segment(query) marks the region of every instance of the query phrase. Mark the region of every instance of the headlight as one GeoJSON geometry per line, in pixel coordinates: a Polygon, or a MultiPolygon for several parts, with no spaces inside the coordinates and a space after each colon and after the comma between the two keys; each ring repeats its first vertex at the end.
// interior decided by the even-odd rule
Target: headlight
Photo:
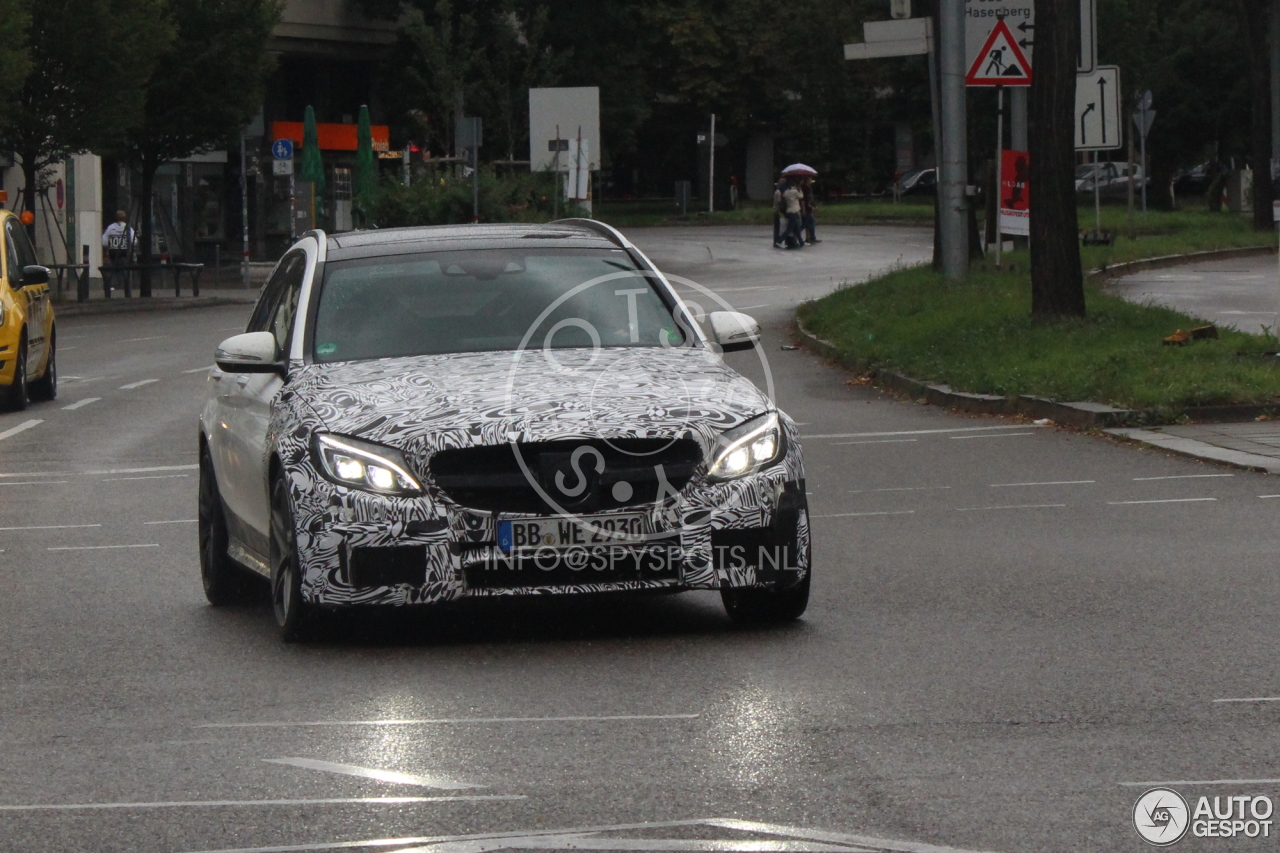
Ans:
{"type": "Polygon", "coordinates": [[[322,471],[331,479],[340,484],[382,494],[401,496],[421,495],[422,487],[408,469],[407,463],[399,450],[349,437],[317,433],[312,451],[322,471]]]}
{"type": "Polygon", "coordinates": [[[715,456],[708,473],[709,480],[717,481],[734,479],[757,471],[777,461],[783,455],[785,441],[777,413],[768,413],[722,434],[715,452],[715,456]]]}

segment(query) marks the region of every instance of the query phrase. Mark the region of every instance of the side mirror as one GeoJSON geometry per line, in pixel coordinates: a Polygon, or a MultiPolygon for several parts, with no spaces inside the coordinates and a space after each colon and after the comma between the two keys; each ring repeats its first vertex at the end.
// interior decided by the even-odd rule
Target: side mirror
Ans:
{"type": "Polygon", "coordinates": [[[758,344],[761,331],[758,322],[750,316],[742,313],[721,311],[710,313],[708,318],[712,333],[713,340],[726,352],[749,349],[758,344]]]}
{"type": "Polygon", "coordinates": [[[229,373],[282,373],[284,366],[278,355],[275,337],[271,332],[262,331],[240,334],[224,340],[217,348],[215,354],[215,362],[218,368],[229,373]]]}
{"type": "Polygon", "coordinates": [[[21,281],[21,287],[31,286],[43,284],[48,284],[50,277],[50,272],[48,268],[38,265],[28,265],[23,268],[23,275],[21,281]]]}

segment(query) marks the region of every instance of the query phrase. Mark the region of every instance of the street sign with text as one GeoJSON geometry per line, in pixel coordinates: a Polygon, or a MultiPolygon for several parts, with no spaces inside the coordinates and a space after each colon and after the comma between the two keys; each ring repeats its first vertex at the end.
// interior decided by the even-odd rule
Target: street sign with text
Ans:
{"type": "Polygon", "coordinates": [[[1077,74],[1075,114],[1075,149],[1081,151],[1115,150],[1122,147],[1123,142],[1120,89],[1120,71],[1118,66],[1099,66],[1090,74],[1077,74]]]}
{"type": "Polygon", "coordinates": [[[1003,22],[1008,26],[1013,39],[1029,66],[1034,62],[1035,0],[965,0],[965,43],[966,69],[972,69],[980,58],[990,58],[984,50],[998,23],[1003,22]]]}

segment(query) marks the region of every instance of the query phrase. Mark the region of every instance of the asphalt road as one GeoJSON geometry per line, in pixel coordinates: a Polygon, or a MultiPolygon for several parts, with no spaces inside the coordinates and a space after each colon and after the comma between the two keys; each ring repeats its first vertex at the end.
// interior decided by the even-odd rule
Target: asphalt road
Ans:
{"type": "MultiPolygon", "coordinates": [[[[1010,420],[964,417],[878,395],[806,353],[781,349],[793,303],[928,253],[928,235],[913,230],[828,228],[823,243],[800,252],[773,251],[764,232],[736,229],[647,230],[633,235],[660,263],[758,316],[769,329],[763,353],[780,404],[802,423],[815,529],[815,599],[802,623],[774,629],[732,629],[713,593],[593,602],[529,601],[342,620],[313,645],[280,644],[266,603],[214,610],[202,599],[195,546],[196,414],[214,344],[242,328],[248,306],[63,320],[60,399],[0,419],[0,851],[448,850],[828,850],[1135,851],[1145,849],[1129,814],[1147,783],[1173,781],[1184,796],[1277,794],[1280,703],[1218,700],[1280,696],[1277,629],[1280,483],[1266,476],[1207,466],[1103,439],[1010,420]]],[[[1277,843],[1185,839],[1178,850],[1269,849],[1277,843]]],[[[736,353],[734,365],[762,377],[760,354],[736,353]]]]}

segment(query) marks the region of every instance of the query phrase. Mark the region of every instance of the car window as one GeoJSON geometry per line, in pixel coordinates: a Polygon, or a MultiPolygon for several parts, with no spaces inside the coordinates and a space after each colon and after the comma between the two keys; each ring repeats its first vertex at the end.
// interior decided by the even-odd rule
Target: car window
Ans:
{"type": "Polygon", "coordinates": [[[296,320],[298,302],[306,267],[305,256],[300,256],[300,262],[292,262],[288,266],[283,277],[280,296],[272,312],[269,329],[274,334],[279,352],[286,353],[289,339],[296,320]]]}
{"type": "Polygon", "coordinates": [[[9,282],[11,286],[18,286],[22,280],[24,267],[37,264],[36,255],[24,228],[16,218],[8,218],[5,224],[8,264],[9,282]]]}
{"type": "Polygon", "coordinates": [[[277,266],[272,276],[264,287],[246,328],[246,332],[267,331],[271,328],[281,296],[293,275],[297,275],[299,283],[306,264],[305,252],[297,251],[285,256],[277,266]]]}
{"type": "Polygon", "coordinates": [[[533,248],[520,250],[493,249],[383,257],[327,263],[318,303],[313,350],[316,361],[341,361],[443,353],[517,350],[521,348],[569,348],[682,345],[687,337],[658,293],[623,250],[594,250],[533,248]]]}

